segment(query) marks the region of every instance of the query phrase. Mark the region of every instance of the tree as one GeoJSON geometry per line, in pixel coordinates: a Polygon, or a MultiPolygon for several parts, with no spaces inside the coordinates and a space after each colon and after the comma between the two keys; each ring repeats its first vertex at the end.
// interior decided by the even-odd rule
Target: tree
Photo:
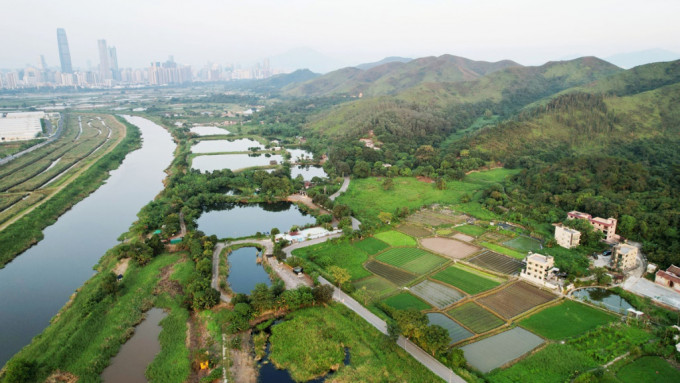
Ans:
{"type": "Polygon", "coordinates": [[[428,325],[429,321],[426,315],[417,309],[411,308],[406,310],[397,310],[394,314],[394,318],[404,335],[410,338],[418,338],[422,335],[422,330],[428,325]]]}
{"type": "Polygon", "coordinates": [[[395,342],[398,340],[399,336],[401,333],[401,329],[396,321],[392,320],[388,320],[387,323],[387,327],[388,337],[391,341],[395,342]]]}
{"type": "Polygon", "coordinates": [[[394,182],[392,178],[385,178],[382,184],[382,187],[384,191],[392,190],[394,186],[394,182]]]}
{"type": "Polygon", "coordinates": [[[392,219],[392,214],[387,212],[380,212],[378,215],[378,217],[383,223],[388,224],[389,224],[392,219]]]}
{"type": "Polygon", "coordinates": [[[328,268],[328,270],[332,277],[335,283],[339,287],[341,287],[351,279],[351,276],[347,270],[338,266],[333,265],[328,268]]]}
{"type": "Polygon", "coordinates": [[[423,348],[434,356],[439,352],[445,349],[448,345],[451,340],[448,331],[441,326],[437,325],[431,325],[424,328],[422,335],[420,338],[423,348]]]}
{"type": "Polygon", "coordinates": [[[270,232],[272,236],[274,236],[278,234],[280,234],[280,230],[279,229],[275,227],[276,228],[272,228],[270,232]]]}
{"type": "Polygon", "coordinates": [[[438,178],[436,182],[436,188],[439,190],[445,190],[447,187],[447,185],[444,179],[442,178],[438,178]]]}
{"type": "Polygon", "coordinates": [[[258,283],[251,293],[250,300],[251,298],[251,305],[256,311],[261,312],[268,309],[272,307],[274,302],[274,297],[272,293],[268,287],[263,283],[258,283]]]}
{"type": "Polygon", "coordinates": [[[467,363],[464,354],[463,350],[459,349],[460,348],[456,348],[451,350],[450,351],[448,357],[449,364],[451,367],[458,368],[463,368],[465,367],[467,363]]]}
{"type": "Polygon", "coordinates": [[[117,291],[118,287],[117,276],[112,272],[107,272],[103,277],[102,281],[102,285],[101,285],[104,292],[109,295],[114,295],[117,291]]]}
{"type": "Polygon", "coordinates": [[[368,306],[368,304],[372,302],[376,297],[374,293],[366,288],[366,286],[363,286],[355,292],[356,295],[358,299],[362,302],[364,306],[368,306]]]}
{"type": "Polygon", "coordinates": [[[370,176],[371,169],[370,164],[364,161],[360,160],[355,163],[353,170],[353,174],[359,178],[365,178],[369,176],[370,176]]]}
{"type": "Polygon", "coordinates": [[[338,219],[349,216],[351,214],[351,210],[348,205],[340,204],[336,204],[333,208],[332,212],[334,217],[338,219]]]}
{"type": "Polygon", "coordinates": [[[325,304],[329,303],[332,299],[334,288],[329,285],[321,285],[313,288],[312,293],[316,302],[320,304],[325,304]]]}
{"type": "Polygon", "coordinates": [[[36,369],[36,363],[34,362],[23,359],[15,359],[8,362],[6,367],[5,374],[4,382],[11,383],[22,383],[30,381],[35,377],[36,369]]]}

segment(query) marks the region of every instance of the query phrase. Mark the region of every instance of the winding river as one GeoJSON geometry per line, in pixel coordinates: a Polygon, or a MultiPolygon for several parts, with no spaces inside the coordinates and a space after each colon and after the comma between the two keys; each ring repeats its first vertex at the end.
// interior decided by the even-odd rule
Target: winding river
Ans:
{"type": "Polygon", "coordinates": [[[107,250],[117,244],[117,239],[137,218],[136,213],[163,189],[164,170],[170,165],[175,147],[170,134],[160,126],[144,118],[132,116],[124,116],[129,122],[140,128],[143,141],[142,148],[128,154],[120,167],[112,172],[106,183],[59,218],[57,222],[44,230],[44,239],[26,251],[0,270],[0,366],[4,365],[8,359],[26,345],[48,325],[50,320],[68,300],[75,290],[94,274],[93,267],[107,250]]]}

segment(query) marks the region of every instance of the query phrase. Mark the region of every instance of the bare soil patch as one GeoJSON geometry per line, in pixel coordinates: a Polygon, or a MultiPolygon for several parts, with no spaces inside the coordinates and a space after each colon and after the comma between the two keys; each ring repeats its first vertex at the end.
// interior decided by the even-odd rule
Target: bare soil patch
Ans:
{"type": "Polygon", "coordinates": [[[232,364],[230,371],[234,382],[256,383],[257,379],[257,373],[255,365],[255,362],[252,351],[253,347],[250,336],[250,331],[242,334],[237,334],[236,336],[241,338],[240,349],[230,349],[232,364]]]}
{"type": "Polygon", "coordinates": [[[321,214],[329,214],[331,213],[313,203],[312,199],[310,197],[299,194],[293,194],[287,197],[287,201],[295,203],[301,203],[314,210],[319,210],[321,214]]]}
{"type": "Polygon", "coordinates": [[[445,209],[440,209],[436,211],[429,209],[424,209],[414,213],[406,219],[408,222],[427,225],[431,226],[452,225],[465,222],[467,220],[467,216],[455,213],[455,212],[445,209]]]}
{"type": "Polygon", "coordinates": [[[520,281],[498,291],[486,297],[479,299],[478,301],[493,310],[504,318],[509,319],[529,310],[534,307],[558,298],[554,295],[524,282],[520,281]]]}
{"type": "Polygon", "coordinates": [[[432,251],[446,256],[453,259],[462,259],[471,255],[480,250],[480,248],[454,239],[434,237],[435,238],[425,238],[420,240],[420,244],[425,248],[432,251]]]}
{"type": "Polygon", "coordinates": [[[432,178],[423,176],[418,176],[416,177],[418,181],[428,183],[434,183],[434,180],[432,178]]]}
{"type": "Polygon", "coordinates": [[[124,275],[124,274],[127,269],[129,264],[130,258],[122,258],[116,265],[113,269],[112,272],[116,275],[124,275]]]}
{"type": "Polygon", "coordinates": [[[79,379],[77,376],[69,372],[57,370],[50,375],[45,381],[45,383],[76,383],[79,379]]]}
{"type": "Polygon", "coordinates": [[[457,233],[453,235],[453,238],[463,241],[468,242],[472,242],[475,238],[471,236],[464,234],[461,233],[457,233]]]}

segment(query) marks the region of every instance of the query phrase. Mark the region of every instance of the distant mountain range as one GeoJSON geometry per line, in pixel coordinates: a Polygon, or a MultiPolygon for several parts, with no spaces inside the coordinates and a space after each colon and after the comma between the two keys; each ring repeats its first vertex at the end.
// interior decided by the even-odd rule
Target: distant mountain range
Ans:
{"type": "Polygon", "coordinates": [[[660,49],[652,49],[648,50],[624,53],[613,55],[604,59],[622,68],[628,69],[636,66],[658,62],[665,62],[674,61],[680,59],[680,54],[666,50],[660,49]]]}
{"type": "Polygon", "coordinates": [[[392,57],[387,57],[381,60],[376,62],[360,64],[355,66],[356,68],[364,70],[368,70],[381,65],[393,62],[397,62],[406,63],[413,60],[414,59],[395,56],[390,56],[392,57]]]}

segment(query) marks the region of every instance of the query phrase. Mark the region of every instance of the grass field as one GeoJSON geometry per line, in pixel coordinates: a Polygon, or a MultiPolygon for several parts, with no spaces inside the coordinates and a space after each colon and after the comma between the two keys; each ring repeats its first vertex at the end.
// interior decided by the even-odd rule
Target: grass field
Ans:
{"type": "Polygon", "coordinates": [[[362,264],[368,259],[368,254],[347,242],[342,242],[337,244],[333,244],[329,242],[325,242],[320,244],[303,248],[295,249],[292,254],[311,261],[324,269],[334,265],[346,269],[350,274],[353,280],[358,279],[372,275],[363,268],[362,264]]]}
{"type": "Polygon", "coordinates": [[[431,276],[433,278],[449,284],[462,290],[470,295],[474,295],[493,288],[501,284],[500,282],[469,272],[457,266],[451,266],[431,276]]]}
{"type": "Polygon", "coordinates": [[[537,288],[525,282],[517,282],[479,300],[479,302],[490,308],[503,317],[507,319],[512,318],[534,307],[557,298],[556,296],[546,291],[537,288]]]}
{"type": "Polygon", "coordinates": [[[394,290],[397,286],[383,278],[375,275],[371,275],[370,277],[364,278],[353,283],[354,287],[360,290],[362,287],[366,287],[366,289],[381,295],[394,290]]]}
{"type": "Polygon", "coordinates": [[[375,254],[389,247],[389,245],[384,242],[372,237],[369,237],[357,242],[353,243],[354,246],[370,255],[375,254]]]}
{"type": "Polygon", "coordinates": [[[377,275],[380,276],[397,285],[402,286],[407,284],[411,281],[416,278],[416,275],[410,273],[394,267],[375,261],[371,261],[366,264],[366,269],[367,269],[377,275]]]}
{"type": "Polygon", "coordinates": [[[479,226],[471,225],[464,225],[456,227],[453,229],[455,230],[464,234],[465,234],[477,237],[483,234],[487,231],[486,229],[479,226]]]}
{"type": "Polygon", "coordinates": [[[419,310],[426,310],[431,308],[431,306],[414,296],[405,292],[403,292],[388,298],[384,300],[384,303],[396,309],[401,310],[412,308],[419,310]]]}
{"type": "Polygon", "coordinates": [[[519,324],[535,333],[549,339],[556,340],[577,336],[602,325],[609,323],[616,320],[616,316],[574,301],[568,300],[556,306],[547,308],[521,321],[519,324]]]}
{"type": "Polygon", "coordinates": [[[484,308],[473,302],[470,302],[448,311],[448,314],[468,328],[478,334],[486,332],[503,325],[505,321],[499,318],[484,308]]]}
{"type": "Polygon", "coordinates": [[[388,264],[404,269],[417,274],[424,274],[449,261],[446,260],[446,259],[433,254],[418,248],[402,248],[394,248],[380,254],[376,258],[376,259],[388,264]]]}
{"type": "Polygon", "coordinates": [[[416,246],[416,241],[412,237],[397,231],[391,230],[376,234],[375,233],[375,237],[385,242],[391,246],[416,246]]]}
{"type": "Polygon", "coordinates": [[[483,242],[479,244],[485,247],[498,253],[500,253],[517,259],[522,260],[527,256],[527,254],[514,250],[495,244],[487,242],[483,242]]]}
{"type": "Polygon", "coordinates": [[[570,345],[554,344],[550,344],[540,351],[529,356],[508,368],[495,371],[486,377],[489,382],[496,383],[519,382],[552,383],[559,383],[570,382],[575,374],[575,371],[584,371],[595,367],[598,365],[584,355],[575,350],[570,345]]]}
{"type": "Polygon", "coordinates": [[[511,247],[525,253],[530,251],[537,252],[541,250],[541,244],[536,240],[522,236],[517,237],[503,243],[506,246],[511,247]]]}
{"type": "Polygon", "coordinates": [[[644,356],[622,367],[618,372],[616,376],[624,383],[671,383],[680,381],[680,372],[665,360],[657,356],[644,356]]]}
{"type": "Polygon", "coordinates": [[[441,309],[450,305],[464,298],[465,294],[453,288],[446,285],[428,280],[425,280],[409,288],[412,293],[433,305],[441,309]]]}
{"type": "Polygon", "coordinates": [[[316,307],[300,310],[288,315],[287,320],[272,327],[270,360],[279,368],[287,368],[295,381],[306,381],[325,374],[335,366],[340,366],[331,379],[336,382],[372,382],[385,381],[421,383],[430,382],[439,382],[440,379],[373,327],[350,310],[339,304],[333,304],[327,307],[316,307]],[[351,363],[345,367],[343,363],[345,346],[350,352],[351,363]]]}
{"type": "Polygon", "coordinates": [[[382,186],[382,180],[377,178],[354,179],[346,192],[336,200],[340,203],[349,205],[357,214],[359,219],[368,223],[379,224],[378,213],[383,212],[394,212],[397,208],[406,207],[413,210],[425,205],[429,205],[434,203],[455,204],[456,210],[466,212],[476,216],[481,215],[489,215],[489,210],[481,211],[478,201],[460,204],[462,197],[466,195],[473,195],[477,192],[487,189],[492,183],[497,182],[516,172],[515,170],[497,169],[486,172],[483,176],[470,175],[461,181],[448,181],[446,190],[439,190],[432,184],[419,181],[415,178],[405,177],[394,177],[394,189],[385,191],[382,186]]]}

